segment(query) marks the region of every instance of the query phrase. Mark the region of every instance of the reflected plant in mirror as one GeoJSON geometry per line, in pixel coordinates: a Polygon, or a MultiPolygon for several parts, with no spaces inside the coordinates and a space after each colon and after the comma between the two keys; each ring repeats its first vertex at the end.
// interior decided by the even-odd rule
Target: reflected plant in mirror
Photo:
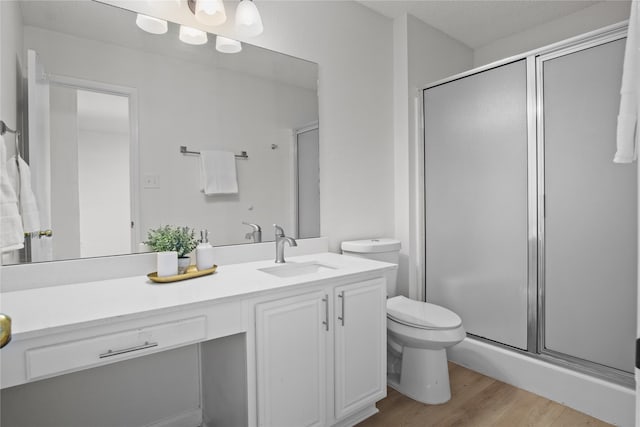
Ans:
{"type": "MultiPolygon", "coordinates": [[[[213,36],[205,45],[193,46],[179,41],[179,25],[169,22],[165,34],[150,34],[136,26],[136,13],[93,1],[8,1],[0,2],[3,16],[20,17],[0,29],[15,62],[3,61],[2,76],[16,74],[15,88],[4,88],[10,79],[3,79],[3,104],[14,108],[17,124],[25,137],[18,148],[31,167],[33,189],[37,199],[42,229],[53,229],[53,237],[27,237],[24,251],[3,255],[3,264],[69,259],[134,253],[141,250],[145,232],[158,224],[190,224],[193,228],[211,230],[213,245],[250,244],[245,223],[261,225],[280,223],[296,238],[319,237],[319,172],[317,64],[243,43],[241,52],[230,54],[217,52],[213,36]],[[237,193],[208,195],[201,191],[200,155],[180,152],[180,146],[187,146],[189,151],[233,153],[237,193]],[[237,158],[244,151],[248,156],[237,158]]],[[[10,156],[14,141],[5,140],[10,156]]],[[[274,240],[273,234],[262,235],[264,241],[274,240]]]]}

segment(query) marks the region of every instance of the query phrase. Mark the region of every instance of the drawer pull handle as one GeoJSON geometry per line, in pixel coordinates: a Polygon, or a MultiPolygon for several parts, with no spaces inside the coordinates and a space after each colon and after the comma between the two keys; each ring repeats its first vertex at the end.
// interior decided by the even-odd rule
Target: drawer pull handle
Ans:
{"type": "Polygon", "coordinates": [[[155,347],[159,346],[157,342],[146,342],[143,344],[127,348],[116,350],[109,350],[106,352],[99,355],[99,358],[105,358],[132,352],[146,349],[155,347]]]}
{"type": "Polygon", "coordinates": [[[341,311],[342,315],[340,316],[338,316],[338,318],[341,322],[341,326],[344,326],[345,324],[345,293],[343,290],[338,296],[341,300],[341,311]]]}

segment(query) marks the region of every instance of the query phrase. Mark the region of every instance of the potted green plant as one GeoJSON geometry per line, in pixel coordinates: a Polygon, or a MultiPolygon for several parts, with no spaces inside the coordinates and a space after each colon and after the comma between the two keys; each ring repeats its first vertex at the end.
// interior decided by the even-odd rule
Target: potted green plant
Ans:
{"type": "Polygon", "coordinates": [[[158,228],[149,230],[148,235],[148,240],[144,243],[148,245],[153,251],[158,252],[158,276],[163,276],[172,275],[173,269],[173,263],[172,259],[176,259],[176,272],[173,274],[184,273],[189,265],[190,259],[187,255],[195,249],[197,245],[194,229],[184,226],[174,226],[166,225],[158,228]],[[165,268],[161,268],[161,263],[164,263],[165,268]]]}

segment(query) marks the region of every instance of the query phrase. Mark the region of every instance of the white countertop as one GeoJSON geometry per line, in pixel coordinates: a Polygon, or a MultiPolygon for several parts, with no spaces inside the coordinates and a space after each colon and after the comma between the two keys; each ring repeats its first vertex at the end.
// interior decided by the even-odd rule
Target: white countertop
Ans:
{"type": "Polygon", "coordinates": [[[318,282],[323,280],[371,272],[397,269],[396,265],[361,258],[328,253],[314,254],[287,258],[287,262],[296,263],[314,261],[334,267],[335,270],[325,270],[315,273],[286,278],[277,277],[258,270],[260,268],[277,266],[270,260],[219,266],[215,274],[172,283],[153,283],[145,276],[139,276],[0,293],[0,311],[12,317],[12,332],[13,340],[25,339],[56,331],[60,331],[83,324],[94,324],[119,318],[164,310],[192,304],[237,298],[245,298],[269,291],[318,282]]]}

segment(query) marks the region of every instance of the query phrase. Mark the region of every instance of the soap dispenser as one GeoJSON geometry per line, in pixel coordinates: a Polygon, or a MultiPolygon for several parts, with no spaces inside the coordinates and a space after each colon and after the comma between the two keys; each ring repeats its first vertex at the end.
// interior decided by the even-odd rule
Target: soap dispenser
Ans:
{"type": "Polygon", "coordinates": [[[205,230],[201,230],[201,237],[200,242],[196,248],[196,268],[200,271],[212,268],[214,264],[214,249],[208,240],[208,232],[205,228],[205,230]]]}

